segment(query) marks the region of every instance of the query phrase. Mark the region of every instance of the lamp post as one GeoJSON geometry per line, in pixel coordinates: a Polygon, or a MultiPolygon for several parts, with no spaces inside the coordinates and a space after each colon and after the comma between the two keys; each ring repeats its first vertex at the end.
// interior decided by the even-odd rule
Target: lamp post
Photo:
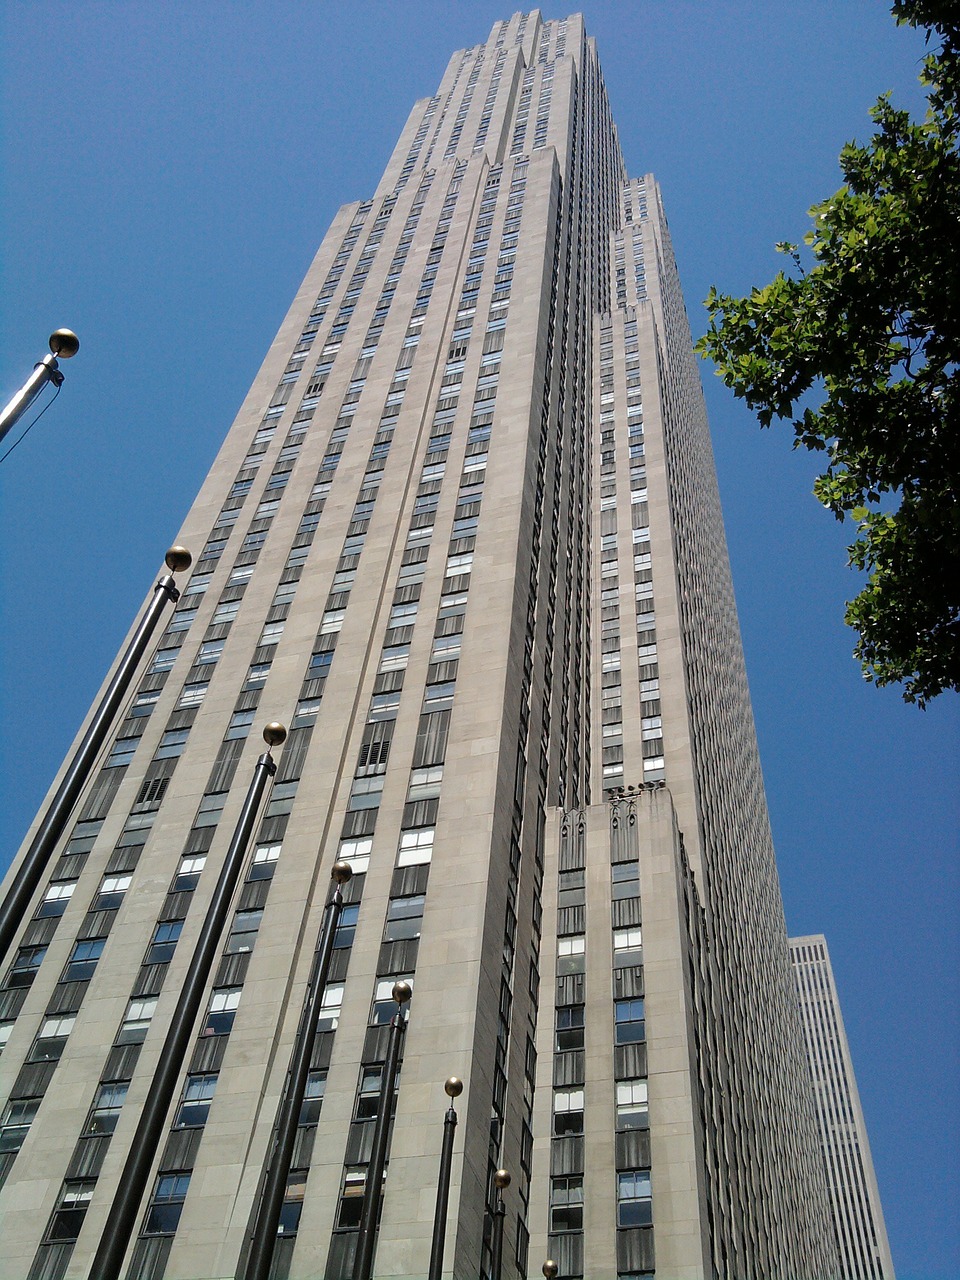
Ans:
{"type": "Polygon", "coordinates": [[[559,1273],[559,1266],[554,1260],[548,1260],[543,1263],[542,1269],[542,1273],[546,1280],[555,1280],[559,1273]]]}
{"type": "Polygon", "coordinates": [[[0,958],[8,950],[47,865],[81,794],[165,606],[168,601],[176,602],[180,597],[173,575],[187,569],[192,561],[191,554],[182,546],[174,546],[166,552],[165,563],[170,572],[162,575],[156,585],[153,597],[106,690],[0,906],[0,958]]]}
{"type": "Polygon", "coordinates": [[[502,1193],[511,1183],[511,1176],[507,1170],[501,1168],[495,1171],[493,1181],[497,1192],[493,1212],[493,1217],[491,1247],[491,1274],[492,1280],[501,1280],[503,1235],[505,1212],[505,1205],[502,1193]]]}
{"type": "Polygon", "coordinates": [[[353,871],[348,863],[338,861],[331,870],[333,889],[325,908],[319,939],[278,1113],[266,1180],[261,1194],[250,1247],[241,1280],[268,1280],[305,1091],[336,931],[343,907],[342,886],[350,880],[353,871]]]}
{"type": "Polygon", "coordinates": [[[454,1141],[458,1118],[453,1102],[462,1093],[463,1083],[459,1078],[452,1076],[445,1081],[444,1090],[450,1101],[445,1117],[443,1134],[433,1235],[428,1276],[428,1280],[440,1280],[442,1269],[454,1141]]]}
{"type": "Polygon", "coordinates": [[[73,332],[67,329],[58,329],[50,336],[49,343],[51,353],[38,362],[27,381],[0,412],[0,441],[6,435],[36,398],[48,381],[59,388],[65,378],[58,364],[58,358],[67,359],[75,355],[79,348],[79,340],[73,332]]]}
{"type": "Polygon", "coordinates": [[[371,1153],[365,1183],[363,1207],[352,1280],[370,1280],[376,1239],[383,1178],[393,1105],[394,1085],[406,1023],[402,1006],[410,1000],[413,988],[405,981],[398,981],[393,985],[392,994],[399,1007],[391,1022],[387,1053],[382,1075],[378,1112],[371,1153]]]}
{"type": "Polygon", "coordinates": [[[268,749],[259,758],[182,986],[121,1176],[89,1275],[89,1280],[117,1280],[136,1221],[156,1151],[203,998],[206,983],[219,948],[221,936],[268,779],[275,774],[277,766],[268,748],[282,744],[286,737],[286,728],[275,722],[267,725],[262,734],[268,749]]]}

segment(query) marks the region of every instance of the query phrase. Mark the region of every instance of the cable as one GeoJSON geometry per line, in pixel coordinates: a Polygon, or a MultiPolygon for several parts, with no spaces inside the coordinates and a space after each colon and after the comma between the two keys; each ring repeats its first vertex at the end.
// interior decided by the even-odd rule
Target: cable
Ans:
{"type": "Polygon", "coordinates": [[[24,430],[21,435],[0,458],[0,465],[4,462],[29,432],[32,428],[36,424],[59,395],[62,383],[57,386],[54,394],[36,416],[28,425],[24,430]]]}

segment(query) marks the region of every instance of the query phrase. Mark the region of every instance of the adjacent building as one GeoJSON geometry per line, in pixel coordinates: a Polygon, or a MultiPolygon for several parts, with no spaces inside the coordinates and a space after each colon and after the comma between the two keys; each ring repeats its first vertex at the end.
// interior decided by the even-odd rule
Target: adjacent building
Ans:
{"type": "Polygon", "coordinates": [[[489,1276],[494,1171],[507,1168],[502,1276],[536,1276],[548,1256],[565,1276],[606,1280],[826,1280],[838,1273],[702,396],[660,192],[652,176],[628,179],[594,44],[579,16],[548,22],[536,10],[496,23],[486,43],[454,53],[435,95],[416,102],[376,192],[338,212],[178,536],[196,562],[4,969],[0,994],[4,1274],[38,1280],[86,1277],[268,721],[289,729],[166,1128],[123,1273],[132,1280],[214,1280],[241,1269],[335,859],[352,864],[277,1240],[273,1275],[298,1280],[351,1275],[395,981],[413,984],[373,1274],[426,1277],[447,1077],[462,1077],[444,1265],[445,1277],[489,1276]]]}
{"type": "Polygon", "coordinates": [[[894,1271],[870,1149],[826,940],[821,934],[790,939],[790,951],[803,1025],[837,1245],[844,1280],[893,1280],[894,1271]]]}

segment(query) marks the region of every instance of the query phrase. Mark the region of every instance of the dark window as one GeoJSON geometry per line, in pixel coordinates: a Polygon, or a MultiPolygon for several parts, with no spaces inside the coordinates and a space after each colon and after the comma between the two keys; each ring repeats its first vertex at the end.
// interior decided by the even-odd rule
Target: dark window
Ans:
{"type": "Polygon", "coordinates": [[[644,1003],[642,999],[615,1001],[615,1019],[616,1025],[615,1038],[617,1044],[625,1044],[638,1042],[645,1040],[644,1003]]]}
{"type": "Polygon", "coordinates": [[[154,932],[152,942],[146,954],[145,963],[150,965],[170,962],[183,927],[183,920],[175,920],[158,924],[154,932]]]}
{"type": "Polygon", "coordinates": [[[92,976],[105,944],[106,938],[95,938],[79,941],[75,944],[63,976],[63,981],[80,981],[88,979],[92,976]]]}
{"type": "Polygon", "coordinates": [[[114,1130],[129,1086],[127,1081],[117,1081],[100,1085],[87,1122],[86,1132],[93,1134],[111,1134],[114,1130]]]}
{"type": "Polygon", "coordinates": [[[190,1181],[190,1172],[162,1173],[158,1178],[143,1231],[143,1235],[160,1235],[173,1234],[176,1230],[190,1181]]]}
{"type": "Polygon", "coordinates": [[[215,1091],[219,1073],[188,1075],[182,1101],[176,1117],[176,1128],[202,1127],[205,1123],[208,1115],[211,1100],[215,1091]]]}
{"type": "Polygon", "coordinates": [[[76,1240],[93,1194],[95,1183],[92,1179],[85,1181],[66,1182],[62,1191],[48,1230],[47,1239],[52,1242],[58,1242],[76,1240]]]}

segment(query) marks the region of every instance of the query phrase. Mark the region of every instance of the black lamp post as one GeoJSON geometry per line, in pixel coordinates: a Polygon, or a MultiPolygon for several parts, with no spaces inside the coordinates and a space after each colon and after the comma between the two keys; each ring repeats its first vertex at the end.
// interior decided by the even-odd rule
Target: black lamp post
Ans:
{"type": "Polygon", "coordinates": [[[333,890],[326,906],[307,991],[278,1113],[267,1175],[261,1195],[250,1248],[242,1275],[242,1280],[268,1280],[306,1086],[310,1068],[311,1057],[333,950],[333,944],[343,905],[342,886],[351,879],[352,869],[346,862],[337,862],[332,869],[333,890]]]}
{"type": "Polygon", "coordinates": [[[184,547],[174,546],[166,552],[165,563],[170,572],[163,574],[157,582],[153,596],[95,712],[85,733],[0,906],[0,959],[9,948],[88,779],[167,601],[175,602],[181,597],[172,575],[188,569],[193,558],[184,547]]]}
{"type": "Polygon", "coordinates": [[[282,744],[286,737],[286,728],[273,722],[262,731],[268,749],[259,758],[183,983],[124,1167],[89,1275],[89,1280],[117,1280],[136,1221],[158,1145],[205,992],[206,983],[215,958],[268,779],[277,771],[269,747],[282,744]]]}
{"type": "Polygon", "coordinates": [[[374,1255],[384,1170],[393,1108],[394,1086],[406,1024],[402,1007],[412,996],[412,987],[405,981],[397,981],[391,993],[399,1008],[391,1021],[387,1053],[382,1075],[378,1112],[371,1153],[365,1183],[363,1206],[352,1280],[370,1280],[374,1255]]]}
{"type": "Polygon", "coordinates": [[[455,1133],[458,1120],[453,1101],[462,1094],[463,1084],[459,1078],[452,1076],[445,1081],[444,1089],[450,1101],[445,1117],[442,1143],[434,1224],[428,1280],[440,1280],[442,1268],[455,1133]]]}

